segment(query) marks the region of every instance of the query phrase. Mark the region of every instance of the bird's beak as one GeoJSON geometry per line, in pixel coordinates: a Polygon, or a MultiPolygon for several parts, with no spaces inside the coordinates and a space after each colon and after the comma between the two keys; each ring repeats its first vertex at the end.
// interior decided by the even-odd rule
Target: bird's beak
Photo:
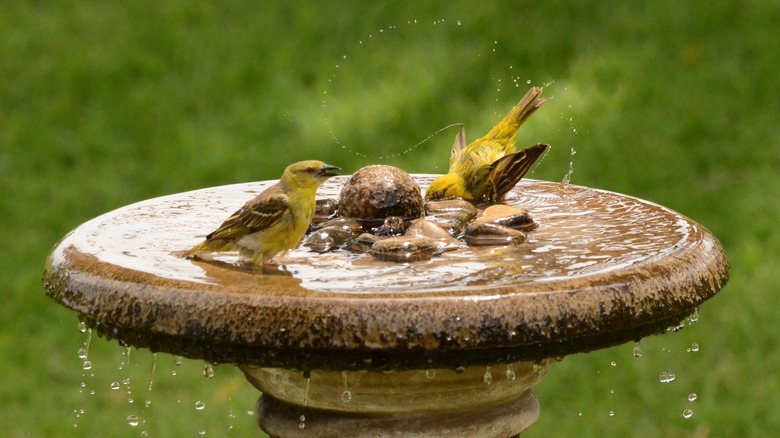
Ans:
{"type": "Polygon", "coordinates": [[[327,177],[339,175],[340,168],[336,166],[328,164],[324,164],[322,168],[319,173],[321,177],[327,177]]]}

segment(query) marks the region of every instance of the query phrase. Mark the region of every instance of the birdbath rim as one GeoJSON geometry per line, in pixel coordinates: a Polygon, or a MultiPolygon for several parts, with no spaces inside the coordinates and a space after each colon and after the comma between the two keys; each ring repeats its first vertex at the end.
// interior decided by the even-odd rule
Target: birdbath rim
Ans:
{"type": "MultiPolygon", "coordinates": [[[[475,257],[444,254],[427,262],[400,263],[369,261],[370,256],[316,254],[299,249],[292,252],[283,268],[259,273],[229,264],[183,260],[175,252],[187,248],[229,213],[274,181],[215,187],[145,200],[110,212],[78,226],[57,245],[47,261],[43,279],[47,294],[103,335],[125,344],[209,361],[298,369],[365,369],[376,370],[450,367],[540,360],[612,346],[661,332],[683,320],[722,288],[729,278],[729,264],[720,242],[704,227],[672,210],[641,199],[598,189],[525,179],[509,194],[506,203],[526,208],[540,225],[522,245],[492,253],[481,248],[475,257]]],[[[347,175],[326,181],[317,196],[335,198],[347,175]]],[[[412,175],[423,190],[436,175],[412,175]]]]}

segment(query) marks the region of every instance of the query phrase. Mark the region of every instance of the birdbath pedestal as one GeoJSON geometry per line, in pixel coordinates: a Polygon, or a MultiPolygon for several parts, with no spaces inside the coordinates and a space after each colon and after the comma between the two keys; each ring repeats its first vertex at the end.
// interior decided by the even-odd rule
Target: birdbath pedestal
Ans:
{"type": "MultiPolygon", "coordinates": [[[[539,225],[521,245],[448,251],[427,261],[408,263],[384,262],[341,251],[319,255],[302,248],[291,251],[281,265],[253,269],[231,263],[194,261],[177,257],[242,204],[274,181],[216,187],[147,200],[104,214],[76,228],[57,245],[47,261],[44,276],[45,292],[102,335],[129,345],[211,362],[236,364],[263,394],[255,408],[259,426],[272,436],[352,437],[395,436],[428,437],[459,436],[505,437],[518,435],[538,418],[540,405],[531,391],[556,358],[633,341],[676,325],[722,288],[728,279],[729,265],[720,243],[707,229],[680,214],[653,203],[607,191],[524,179],[507,197],[506,203],[527,209],[539,225]]],[[[319,188],[318,197],[336,198],[347,177],[335,177],[319,188]]],[[[434,176],[414,175],[423,190],[434,176]]]]}

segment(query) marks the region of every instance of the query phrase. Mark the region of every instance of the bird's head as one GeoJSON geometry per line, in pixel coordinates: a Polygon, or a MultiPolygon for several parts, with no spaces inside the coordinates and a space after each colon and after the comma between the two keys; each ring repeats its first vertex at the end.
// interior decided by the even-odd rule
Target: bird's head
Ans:
{"type": "Polygon", "coordinates": [[[425,200],[437,200],[456,197],[468,198],[466,191],[462,178],[456,174],[452,173],[448,173],[437,178],[430,184],[425,193],[425,200]]]}
{"type": "Polygon", "coordinates": [[[309,188],[316,188],[324,181],[330,177],[338,175],[340,168],[317,160],[308,160],[291,164],[286,168],[282,177],[283,184],[309,188]]]}

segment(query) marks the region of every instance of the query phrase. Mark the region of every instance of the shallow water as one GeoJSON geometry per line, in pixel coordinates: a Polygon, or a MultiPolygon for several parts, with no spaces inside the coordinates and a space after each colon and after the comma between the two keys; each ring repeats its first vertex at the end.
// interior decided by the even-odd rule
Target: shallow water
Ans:
{"type": "MultiPolygon", "coordinates": [[[[474,291],[503,284],[545,283],[567,278],[602,274],[662,258],[682,248],[696,225],[673,211],[649,202],[618,194],[571,185],[531,180],[522,180],[508,197],[506,203],[527,209],[539,225],[522,245],[474,248],[447,252],[428,261],[409,263],[380,262],[365,254],[359,255],[341,251],[324,254],[313,253],[303,247],[290,251],[278,270],[297,279],[302,287],[312,292],[365,293],[436,292],[467,288],[474,291]]],[[[170,279],[218,284],[226,280],[218,272],[229,268],[244,280],[256,283],[260,274],[253,273],[251,268],[195,262],[178,257],[176,253],[193,246],[248,200],[275,181],[215,187],[152,199],[124,207],[94,219],[73,231],[52,256],[55,264],[66,248],[72,246],[107,263],[170,279]]],[[[349,176],[329,179],[318,191],[317,198],[337,198],[341,187],[349,176]]],[[[416,174],[415,178],[424,190],[434,176],[416,174]]],[[[227,254],[219,260],[229,263],[237,262],[236,255],[227,254]]]]}

